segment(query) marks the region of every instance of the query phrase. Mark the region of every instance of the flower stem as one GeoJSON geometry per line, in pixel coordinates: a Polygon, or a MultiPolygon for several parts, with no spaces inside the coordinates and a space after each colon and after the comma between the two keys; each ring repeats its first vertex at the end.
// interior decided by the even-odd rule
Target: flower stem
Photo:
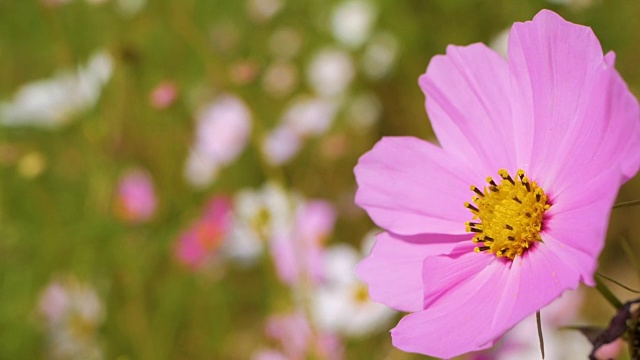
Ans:
{"type": "Polygon", "coordinates": [[[615,309],[620,309],[623,305],[621,301],[609,290],[599,278],[600,277],[595,277],[594,279],[596,284],[596,288],[605,298],[615,309]]]}
{"type": "Polygon", "coordinates": [[[637,206],[640,205],[640,200],[631,200],[633,201],[628,201],[619,203],[614,205],[613,208],[613,209],[625,207],[637,206]]]}
{"type": "Polygon", "coordinates": [[[627,290],[634,293],[640,293],[640,291],[636,290],[633,289],[621,283],[616,280],[609,277],[605,275],[600,273],[596,273],[596,275],[605,279],[627,290]]]}
{"type": "Polygon", "coordinates": [[[536,311],[536,318],[538,334],[540,347],[542,359],[545,359],[544,343],[543,336],[541,320],[541,316],[540,311],[536,311]]]}

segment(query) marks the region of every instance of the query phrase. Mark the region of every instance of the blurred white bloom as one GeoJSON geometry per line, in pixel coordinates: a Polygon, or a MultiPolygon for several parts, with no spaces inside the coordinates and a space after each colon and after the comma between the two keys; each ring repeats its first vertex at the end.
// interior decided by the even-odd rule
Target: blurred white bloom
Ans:
{"type": "Polygon", "coordinates": [[[362,59],[362,65],[364,73],[371,79],[376,80],[381,78],[388,74],[393,67],[395,63],[399,47],[398,39],[390,33],[385,32],[374,35],[367,47],[362,59]]]}
{"type": "Polygon", "coordinates": [[[362,45],[368,38],[377,14],[377,10],[371,2],[364,0],[350,0],[343,2],[336,7],[333,12],[331,21],[333,34],[336,39],[346,45],[352,48],[356,48],[362,45]]]}
{"type": "Polygon", "coordinates": [[[370,93],[364,93],[356,96],[350,101],[346,110],[346,117],[348,120],[349,124],[358,129],[368,128],[376,123],[380,116],[382,109],[380,102],[374,94],[370,93]]]}
{"type": "Polygon", "coordinates": [[[369,234],[364,238],[362,253],[358,252],[350,246],[345,244],[337,244],[327,249],[324,256],[325,266],[325,282],[318,287],[315,294],[312,298],[312,311],[314,320],[322,329],[339,333],[348,336],[362,336],[385,328],[385,324],[394,316],[395,312],[386,306],[373,302],[368,295],[366,284],[359,280],[354,272],[358,262],[369,253],[372,242],[368,239],[373,236],[369,234]]]}
{"type": "Polygon", "coordinates": [[[490,48],[494,50],[504,58],[506,59],[508,56],[508,42],[509,38],[510,28],[506,28],[495,36],[492,39],[489,44],[490,48]]]}
{"type": "Polygon", "coordinates": [[[302,145],[302,141],[301,137],[287,126],[279,126],[268,134],[262,144],[262,150],[265,157],[268,162],[274,165],[281,165],[287,162],[297,154],[302,145]]]}
{"type": "Polygon", "coordinates": [[[215,180],[219,171],[219,164],[213,161],[205,154],[195,149],[191,149],[184,170],[184,176],[191,185],[197,188],[203,188],[205,187],[215,180]]]}
{"type": "Polygon", "coordinates": [[[300,150],[306,137],[318,136],[327,132],[331,125],[338,109],[337,102],[323,98],[307,97],[296,97],[285,111],[282,117],[280,125],[268,133],[262,143],[262,151],[267,161],[274,165],[282,165],[291,160],[300,150]]]}
{"type": "Polygon", "coordinates": [[[284,0],[248,0],[247,9],[250,16],[254,21],[259,22],[264,22],[270,20],[274,16],[281,10],[284,5],[284,0]]]}
{"type": "Polygon", "coordinates": [[[281,123],[288,127],[294,132],[300,136],[305,137],[322,135],[329,129],[334,119],[339,106],[335,101],[314,97],[298,97],[293,101],[285,111],[281,121],[281,123]]]}
{"type": "Polygon", "coordinates": [[[218,169],[233,162],[239,155],[245,147],[249,139],[252,126],[250,111],[243,101],[233,95],[221,95],[212,103],[200,111],[197,116],[196,135],[185,170],[185,176],[190,183],[195,186],[205,186],[214,180],[218,169]]]}
{"type": "Polygon", "coordinates": [[[110,54],[105,51],[100,51],[93,54],[85,66],[81,66],[75,72],[67,71],[62,72],[49,79],[41,80],[24,85],[19,89],[12,100],[0,102],[0,124],[11,126],[20,126],[29,125],[50,128],[66,124],[79,114],[92,108],[97,103],[103,87],[110,80],[113,69],[113,60],[110,54]]]}
{"type": "Polygon", "coordinates": [[[272,56],[280,60],[290,60],[297,56],[302,46],[302,34],[298,31],[292,28],[284,27],[275,31],[271,36],[269,42],[270,49],[272,56]]]}
{"type": "Polygon", "coordinates": [[[236,214],[233,235],[225,244],[225,252],[231,257],[247,263],[253,262],[262,252],[266,243],[279,234],[287,233],[293,225],[295,204],[299,201],[296,196],[288,193],[279,185],[269,182],[258,190],[243,190],[236,195],[234,207],[236,214]]]}
{"type": "Polygon", "coordinates": [[[280,98],[289,95],[296,86],[298,82],[298,70],[293,63],[277,62],[270,65],[266,70],[263,79],[263,88],[266,93],[275,98],[280,98]]]}
{"type": "Polygon", "coordinates": [[[355,73],[353,64],[349,54],[344,51],[334,48],[324,48],[315,54],[310,63],[307,69],[307,77],[310,87],[319,95],[326,97],[332,97],[341,95],[346,91],[354,77],[355,73]]]}
{"type": "Polygon", "coordinates": [[[79,282],[74,278],[70,277],[51,282],[43,292],[40,297],[38,309],[44,320],[49,343],[48,356],[52,359],[103,359],[102,352],[98,344],[97,329],[102,323],[104,318],[104,307],[93,288],[88,285],[79,282]]]}
{"type": "Polygon", "coordinates": [[[133,16],[139,13],[147,5],[147,0],[116,0],[118,10],[122,15],[127,16],[133,16]]]}

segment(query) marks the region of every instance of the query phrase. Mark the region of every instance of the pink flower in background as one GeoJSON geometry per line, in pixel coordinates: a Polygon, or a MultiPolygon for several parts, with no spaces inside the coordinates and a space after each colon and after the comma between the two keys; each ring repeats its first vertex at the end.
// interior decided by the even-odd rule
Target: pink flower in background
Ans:
{"type": "Polygon", "coordinates": [[[185,176],[192,185],[203,187],[209,184],[215,179],[220,168],[233,162],[244,149],[250,137],[252,126],[250,110],[241,99],[232,95],[221,95],[215,101],[204,108],[198,114],[195,141],[191,149],[191,153],[186,165],[185,176]]]}
{"type": "Polygon", "coordinates": [[[358,273],[368,284],[371,298],[399,310],[411,312],[392,330],[393,344],[402,350],[446,358],[490,347],[510,328],[581,282],[592,285],[598,255],[603,247],[610,210],[620,185],[634,175],[640,165],[640,133],[638,103],[614,68],[614,53],[604,56],[598,40],[589,28],[566,22],[554,12],[543,10],[530,22],[513,24],[509,40],[508,61],[481,44],[447,47],[447,54],[434,57],[419,82],[427,97],[426,108],[441,147],[412,137],[386,137],[360,159],[355,171],[359,187],[355,202],[366,210],[375,223],[387,231],[379,235],[370,256],[359,265],[358,273]],[[499,174],[498,180],[487,178],[499,174]]]}
{"type": "Polygon", "coordinates": [[[333,335],[326,333],[318,333],[313,330],[304,314],[300,312],[296,312],[289,314],[275,315],[268,317],[266,328],[266,333],[268,337],[276,342],[281,350],[264,349],[256,353],[253,357],[254,360],[274,360],[278,359],[301,360],[312,358],[338,360],[344,358],[342,346],[338,338],[333,335]]]}
{"type": "Polygon", "coordinates": [[[165,109],[172,105],[176,99],[178,94],[178,88],[173,82],[169,81],[165,81],[157,85],[151,92],[149,97],[149,101],[152,107],[158,110],[165,109]]]}
{"type": "Polygon", "coordinates": [[[336,216],[335,211],[331,204],[325,201],[316,200],[300,204],[296,210],[295,223],[293,230],[276,234],[271,241],[271,249],[278,276],[286,284],[293,285],[303,280],[317,282],[321,280],[323,275],[323,251],[325,239],[332,233],[336,216]]]}
{"type": "Polygon", "coordinates": [[[176,250],[176,258],[183,264],[195,270],[199,269],[207,265],[218,253],[223,243],[228,235],[232,225],[232,209],[230,200],[225,197],[218,196],[211,199],[207,206],[203,215],[187,230],[180,235],[176,250]]]}
{"type": "Polygon", "coordinates": [[[142,170],[132,170],[125,174],[121,179],[117,191],[115,211],[118,217],[126,221],[134,223],[138,223],[147,221],[151,219],[155,212],[157,207],[157,201],[152,180],[149,174],[142,170]]]}

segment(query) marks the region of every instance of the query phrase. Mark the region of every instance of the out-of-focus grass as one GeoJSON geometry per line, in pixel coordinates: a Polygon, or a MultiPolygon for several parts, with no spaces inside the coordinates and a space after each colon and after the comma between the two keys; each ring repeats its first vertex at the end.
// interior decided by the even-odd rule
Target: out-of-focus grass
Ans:
{"type": "MultiPolygon", "coordinates": [[[[209,193],[232,193],[244,187],[256,187],[275,172],[291,187],[309,196],[324,198],[343,205],[355,186],[352,170],[358,157],[383,135],[411,135],[432,138],[417,80],[433,55],[444,52],[447,44],[486,42],[515,21],[529,20],[542,7],[551,7],[569,20],[592,26],[606,50],[615,49],[618,69],[636,94],[640,94],[639,2],[602,0],[585,9],[552,6],[542,1],[401,0],[376,1],[379,11],[378,24],[398,36],[401,47],[394,73],[375,84],[359,83],[359,87],[370,86],[383,102],[382,121],[370,130],[356,131],[338,127],[332,132],[344,132],[349,140],[346,154],[335,160],[319,156],[319,140],[312,140],[297,159],[279,171],[259,167],[260,150],[251,144],[235,164],[224,170],[219,180],[205,191],[193,191],[183,180],[183,166],[193,135],[193,100],[199,88],[230,91],[241,96],[251,108],[257,130],[273,127],[286,102],[266,97],[258,81],[248,85],[235,85],[229,81],[229,64],[250,58],[262,70],[270,61],[267,46],[269,33],[281,25],[293,26],[305,34],[300,62],[305,63],[315,48],[335,42],[322,28],[335,1],[291,1],[273,21],[257,25],[247,18],[244,1],[166,0],[150,1],[142,12],[129,19],[118,14],[111,3],[96,7],[79,0],[59,8],[46,8],[36,1],[0,1],[0,98],[9,99],[20,84],[46,77],[62,68],[73,68],[97,48],[106,47],[115,57],[115,71],[97,106],[66,127],[51,131],[28,128],[0,128],[0,337],[0,359],[42,358],[44,343],[35,312],[38,294],[55,273],[72,273],[94,284],[106,304],[107,319],[100,331],[108,359],[247,359],[263,340],[264,317],[288,302],[267,261],[250,270],[230,268],[223,279],[213,280],[184,271],[172,258],[173,243],[179,231],[195,217],[209,193]],[[116,181],[124,169],[133,165],[145,166],[153,175],[160,203],[157,217],[149,224],[130,227],[114,218],[112,208],[116,181]],[[182,93],[176,105],[165,111],[154,111],[148,104],[148,92],[165,78],[175,81],[182,93]],[[238,32],[237,46],[229,52],[216,49],[210,37],[215,24],[232,24],[238,32]],[[44,156],[47,168],[35,180],[22,177],[17,165],[21,156],[35,151],[44,156]]],[[[601,258],[603,272],[617,274],[633,286],[638,282],[627,270],[628,262],[617,239],[623,234],[637,251],[640,228],[633,219],[640,215],[636,207],[613,211],[609,242],[601,258]]],[[[393,350],[384,330],[379,336],[348,342],[348,359],[401,359],[420,358],[393,350]]],[[[363,213],[340,217],[331,241],[356,243],[372,225],[363,213]]],[[[620,199],[640,198],[640,182],[634,179],[621,190],[620,199]]],[[[586,315],[604,321],[595,313],[586,315]]]]}

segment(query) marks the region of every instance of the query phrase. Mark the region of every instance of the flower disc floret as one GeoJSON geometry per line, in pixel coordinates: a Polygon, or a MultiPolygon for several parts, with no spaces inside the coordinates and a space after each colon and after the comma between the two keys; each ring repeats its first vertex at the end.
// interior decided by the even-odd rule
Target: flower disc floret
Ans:
{"type": "Polygon", "coordinates": [[[504,168],[497,172],[502,179],[499,185],[491,177],[487,178],[488,187],[484,187],[483,191],[472,184],[471,189],[476,195],[472,198],[475,205],[466,202],[465,206],[473,213],[473,219],[480,222],[469,221],[465,223],[466,231],[476,233],[472,240],[480,245],[474,248],[475,252],[489,251],[499,257],[505,257],[513,260],[516,256],[520,256],[535,243],[542,241],[540,234],[542,229],[544,213],[550,207],[547,196],[538,185],[527,178],[523,170],[517,170],[515,181],[504,168]]]}

